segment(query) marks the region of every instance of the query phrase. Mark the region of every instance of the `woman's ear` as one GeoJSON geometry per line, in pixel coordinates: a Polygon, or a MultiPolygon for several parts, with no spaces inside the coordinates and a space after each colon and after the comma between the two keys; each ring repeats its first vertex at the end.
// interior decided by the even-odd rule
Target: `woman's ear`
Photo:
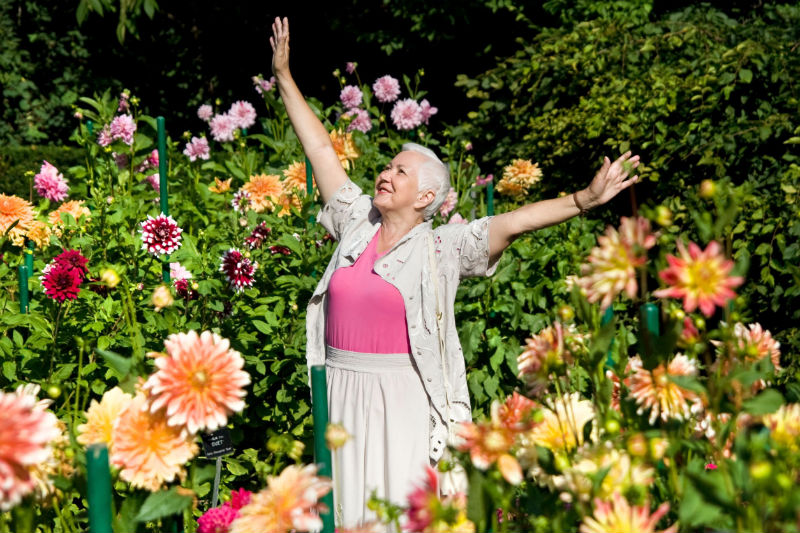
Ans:
{"type": "Polygon", "coordinates": [[[430,189],[425,191],[421,191],[418,193],[417,202],[415,202],[415,207],[421,210],[424,209],[434,201],[436,196],[434,191],[430,189]]]}

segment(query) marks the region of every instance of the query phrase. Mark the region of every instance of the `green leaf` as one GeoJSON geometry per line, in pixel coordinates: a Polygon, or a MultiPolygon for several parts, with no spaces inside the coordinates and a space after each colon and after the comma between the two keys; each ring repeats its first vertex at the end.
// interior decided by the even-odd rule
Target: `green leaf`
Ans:
{"type": "Polygon", "coordinates": [[[144,502],[136,517],[136,521],[141,522],[151,521],[179,513],[191,506],[192,501],[192,497],[188,495],[179,494],[176,487],[166,491],[161,491],[150,494],[144,502]]]}
{"type": "Polygon", "coordinates": [[[696,528],[700,526],[711,526],[715,524],[721,516],[722,512],[720,508],[708,502],[704,501],[701,495],[692,483],[687,482],[683,495],[680,501],[679,514],[679,521],[683,526],[691,528],[696,528]]]}
{"type": "Polygon", "coordinates": [[[754,415],[762,415],[775,412],[784,402],[784,399],[780,392],[774,389],[767,389],[755,397],[744,401],[743,404],[744,411],[754,415]]]}
{"type": "Polygon", "coordinates": [[[748,69],[741,69],[738,73],[740,80],[744,82],[745,83],[749,83],[752,81],[753,75],[752,71],[748,69]]]}
{"type": "Polygon", "coordinates": [[[264,334],[271,334],[272,332],[272,328],[266,323],[260,320],[253,320],[252,322],[254,327],[264,334]]]}
{"type": "Polygon", "coordinates": [[[247,469],[238,461],[234,459],[226,459],[226,467],[233,475],[238,476],[242,476],[247,474],[247,469]]]}
{"type": "Polygon", "coordinates": [[[130,372],[132,364],[132,359],[124,357],[114,352],[97,348],[96,347],[95,352],[104,358],[104,359],[111,369],[117,376],[120,381],[126,377],[130,372]]]}

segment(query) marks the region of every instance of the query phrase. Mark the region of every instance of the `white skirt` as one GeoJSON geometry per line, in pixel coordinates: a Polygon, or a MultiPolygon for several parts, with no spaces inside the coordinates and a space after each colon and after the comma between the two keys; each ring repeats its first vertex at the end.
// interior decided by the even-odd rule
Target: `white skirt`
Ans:
{"type": "Polygon", "coordinates": [[[418,372],[413,364],[409,354],[374,354],[345,351],[328,346],[326,356],[327,392],[330,423],[340,423],[353,437],[333,453],[334,513],[336,525],[342,527],[355,527],[375,519],[375,513],[366,507],[373,490],[378,498],[406,507],[408,494],[425,479],[425,466],[429,464],[429,442],[430,412],[429,401],[418,372]]]}

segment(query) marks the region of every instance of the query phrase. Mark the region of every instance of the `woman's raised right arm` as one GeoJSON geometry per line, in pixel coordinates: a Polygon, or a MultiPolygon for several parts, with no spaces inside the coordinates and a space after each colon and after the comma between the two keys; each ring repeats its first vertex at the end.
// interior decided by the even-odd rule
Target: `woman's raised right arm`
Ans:
{"type": "Polygon", "coordinates": [[[272,26],[273,35],[269,38],[273,53],[272,68],[290,121],[313,168],[314,176],[323,204],[327,202],[340,186],[346,182],[348,178],[341,164],[325,127],[307,104],[291,75],[289,65],[289,26],[287,18],[276,18],[272,26]]]}

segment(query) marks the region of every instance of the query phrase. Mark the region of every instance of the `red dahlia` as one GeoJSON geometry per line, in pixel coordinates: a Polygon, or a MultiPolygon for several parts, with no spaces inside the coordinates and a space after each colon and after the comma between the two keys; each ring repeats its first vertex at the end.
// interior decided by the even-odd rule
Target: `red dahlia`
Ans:
{"type": "Polygon", "coordinates": [[[88,273],[88,267],[87,269],[88,260],[77,250],[65,250],[53,259],[55,263],[78,271],[82,281],[88,273]]]}
{"type": "Polygon", "coordinates": [[[259,225],[254,228],[250,236],[245,239],[245,243],[247,244],[250,249],[260,248],[271,233],[271,229],[267,227],[265,222],[261,222],[259,225]]]}
{"type": "Polygon", "coordinates": [[[254,273],[259,264],[246,257],[238,250],[233,248],[222,254],[221,259],[220,272],[224,272],[230,285],[237,293],[243,291],[245,287],[251,287],[254,280],[254,273]]]}
{"type": "Polygon", "coordinates": [[[178,227],[176,221],[170,216],[161,213],[158,217],[154,218],[148,215],[148,219],[141,223],[141,227],[140,231],[142,235],[143,249],[153,254],[169,254],[180,248],[182,229],[178,227]]]}
{"type": "Polygon", "coordinates": [[[41,279],[45,294],[62,304],[67,299],[75,299],[80,291],[80,286],[82,279],[81,271],[77,269],[62,263],[54,262],[49,265],[43,272],[41,279]]]}

